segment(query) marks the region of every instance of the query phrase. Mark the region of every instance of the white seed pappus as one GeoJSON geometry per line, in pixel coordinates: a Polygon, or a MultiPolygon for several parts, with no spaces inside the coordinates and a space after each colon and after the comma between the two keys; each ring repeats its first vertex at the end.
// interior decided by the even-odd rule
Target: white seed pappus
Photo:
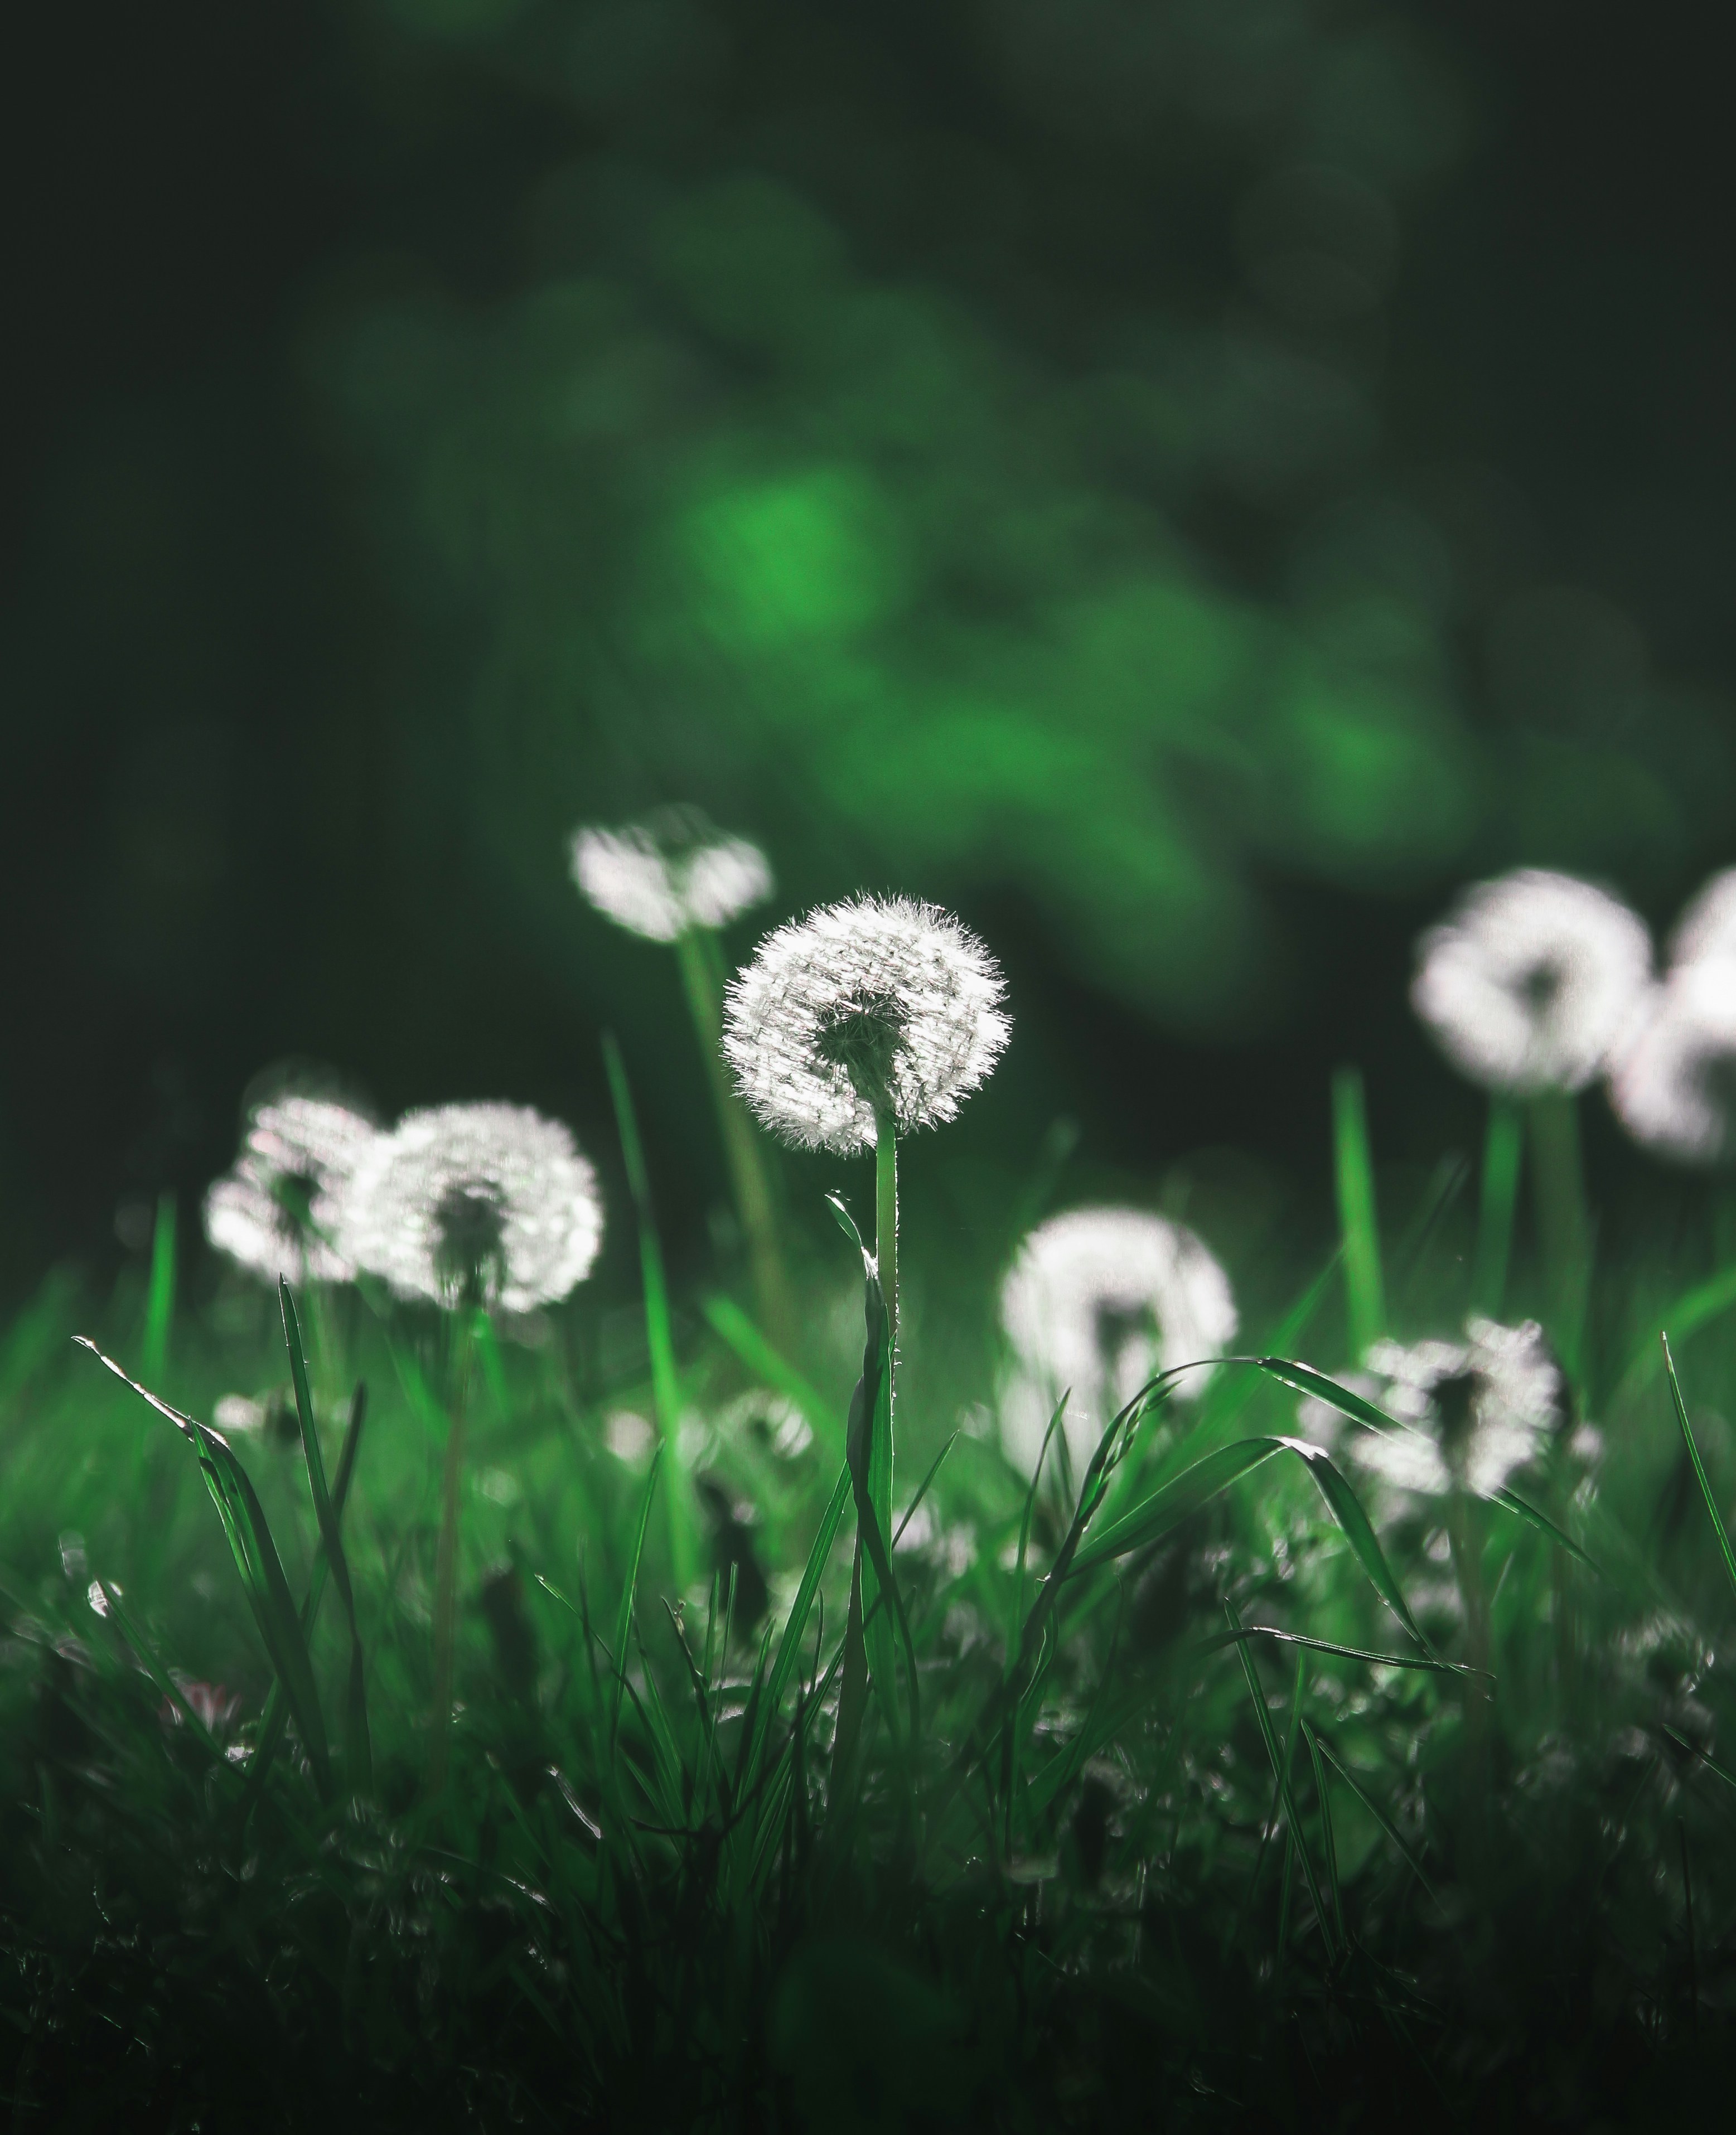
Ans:
{"type": "Polygon", "coordinates": [[[274,1282],[280,1274],[296,1282],[347,1281],[356,1271],[339,1238],[355,1167],[378,1134],[371,1121],[348,1107],[325,1099],[292,1094],[259,1106],[251,1116],[240,1153],[232,1170],[209,1188],[202,1212],[208,1242],[247,1270],[274,1282]]]}

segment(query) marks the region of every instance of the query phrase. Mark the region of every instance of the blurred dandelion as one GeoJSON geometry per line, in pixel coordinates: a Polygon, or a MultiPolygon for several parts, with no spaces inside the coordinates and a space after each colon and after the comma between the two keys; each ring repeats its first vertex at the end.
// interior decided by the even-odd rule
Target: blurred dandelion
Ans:
{"type": "Polygon", "coordinates": [[[1671,964],[1662,983],[1651,990],[1647,1012],[1611,1066],[1610,1097],[1617,1118],[1635,1140],[1664,1158],[1688,1164],[1714,1165],[1736,1153],[1736,869],[1714,877],[1686,909],[1671,939],[1671,964]]]}
{"type": "Polygon", "coordinates": [[[1597,1076],[1642,1002],[1651,969],[1651,941],[1643,921],[1617,898],[1575,878],[1536,869],[1524,869],[1468,890],[1452,918],[1423,936],[1411,998],[1417,1012],[1450,1061],[1469,1078],[1493,1091],[1519,1096],[1582,1089],[1597,1076]]]}
{"type": "Polygon", "coordinates": [[[719,833],[699,810],[684,806],[660,810],[643,822],[613,829],[583,825],[572,835],[570,849],[572,877],[583,894],[599,912],[624,928],[650,940],[671,944],[692,928],[715,929],[770,897],[774,884],[766,854],[750,841],[719,833]]]}
{"type": "Polygon", "coordinates": [[[1072,1474],[1080,1475],[1107,1422],[1154,1372],[1202,1361],[1174,1384],[1178,1398],[1197,1398],[1212,1375],[1210,1363],[1234,1337],[1239,1317],[1227,1275],[1195,1232],[1168,1219],[1126,1208],[1075,1209],[1048,1220],[1026,1237],[1002,1287],[1001,1315],[1018,1364],[1002,1400],[1001,1431],[1008,1456],[1027,1474],[1035,1471],[1055,1402],[1070,1393],[1064,1426],[1072,1474]]]}
{"type": "Polygon", "coordinates": [[[356,1266],[381,1278],[400,1297],[523,1314],[562,1299],[590,1271],[601,1242],[604,1218],[594,1173],[565,1126],[527,1108],[502,1103],[454,1104],[411,1112],[370,1145],[352,1180],[341,1235],[342,1247],[356,1266]]]}
{"type": "Polygon", "coordinates": [[[250,1272],[274,1283],[280,1274],[295,1282],[349,1281],[355,1266],[339,1240],[356,1166],[378,1135],[371,1121],[347,1106],[322,1098],[291,1094],[259,1106],[251,1115],[240,1153],[231,1171],[211,1184],[204,1203],[204,1226],[209,1242],[250,1272]]]}
{"type": "Polygon", "coordinates": [[[795,1317],[778,1234],[771,1183],[749,1121],[731,1087],[720,1054],[723,970],[715,930],[769,897],[774,884],[766,854],[749,840],[724,835],[696,808],[681,806],[658,811],[643,823],[612,829],[584,825],[573,833],[570,850],[573,880],[594,908],[631,932],[673,946],[713,1095],[760,1315],[775,1345],[788,1351],[794,1345],[795,1317]]]}
{"type": "Polygon", "coordinates": [[[1443,1497],[1457,1491],[1486,1498],[1505,1487],[1514,1473],[1535,1458],[1566,1420],[1566,1392],[1563,1374],[1538,1322],[1509,1327],[1475,1315],[1467,1321],[1464,1342],[1428,1340],[1408,1347],[1390,1341],[1374,1344],[1365,1362],[1381,1388],[1374,1399],[1404,1428],[1392,1434],[1362,1433],[1350,1442],[1356,1463],[1399,1489],[1424,1496],[1443,1497]]]}

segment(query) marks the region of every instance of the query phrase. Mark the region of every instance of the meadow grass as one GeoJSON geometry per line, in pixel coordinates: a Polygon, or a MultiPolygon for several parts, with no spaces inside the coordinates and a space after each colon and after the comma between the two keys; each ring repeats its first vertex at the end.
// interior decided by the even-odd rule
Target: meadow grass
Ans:
{"type": "Polygon", "coordinates": [[[232,1281],[196,1315],[176,1307],[173,1207],[165,1204],[148,1278],[99,1301],[72,1277],[52,1277],[0,1343],[1,2040],[14,2127],[785,2128],[1656,2125],[1666,2113],[1712,2113],[1732,2077],[1736,1803],[1720,1647],[1736,1617],[1727,1329],[1736,1278],[1712,1251],[1687,1284],[1611,1238],[1573,1282],[1515,1233],[1516,1138],[1500,1126],[1480,1208],[1468,1164],[1447,1167],[1386,1244],[1359,1083],[1336,1086],[1339,1242],[1274,1296],[1249,1353],[1186,1407],[1155,1381],[1107,1432],[1070,1490],[1014,1473],[986,1421],[994,1389],[948,1379],[947,1327],[913,1310],[892,1460],[890,1334],[872,1256],[818,1231],[792,1265],[806,1348],[787,1357],[725,1288],[670,1296],[624,1072],[612,1056],[646,1281],[638,1332],[581,1295],[511,1341],[485,1317],[399,1308],[353,1286],[278,1297],[232,1281]],[[1294,1441],[1299,1395],[1335,1404],[1350,1432],[1386,1420],[1334,1377],[1372,1332],[1451,1332],[1495,1282],[1514,1306],[1566,1297],[1579,1348],[1574,1399],[1603,1435],[1594,1467],[1561,1440],[1514,1490],[1446,1508],[1379,1492],[1341,1456],[1294,1441]],[[450,1722],[438,1694],[437,1595],[452,1408],[462,1388],[465,1423],[450,1722]],[[227,1441],[201,1428],[233,1391],[258,1397],[259,1427],[227,1441]],[[78,1333],[148,1387],[158,1407],[68,1338],[78,1333]],[[831,1337],[848,1296],[853,1358],[831,1337]]]}

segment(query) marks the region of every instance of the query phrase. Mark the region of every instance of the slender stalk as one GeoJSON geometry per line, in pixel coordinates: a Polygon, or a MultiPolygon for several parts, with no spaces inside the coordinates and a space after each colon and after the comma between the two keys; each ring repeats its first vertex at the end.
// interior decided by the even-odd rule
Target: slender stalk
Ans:
{"type": "Polygon", "coordinates": [[[879,1274],[895,1353],[898,1329],[898,1214],[896,1133],[895,1121],[883,1111],[877,1120],[876,1155],[876,1252],[879,1274]]]}
{"type": "Polygon", "coordinates": [[[1485,1144],[1472,1300],[1476,1309],[1491,1318],[1500,1319],[1505,1297],[1522,1158],[1522,1122],[1520,1112],[1507,1099],[1492,1097],[1485,1144]]]}
{"type": "Polygon", "coordinates": [[[1466,1660],[1477,1673],[1463,1679],[1466,1780],[1462,1827],[1473,1867],[1480,1869],[1483,1855],[1489,1778],[1490,1671],[1491,1645],[1489,1600],[1482,1575],[1482,1531],[1477,1502],[1462,1489],[1456,1489],[1448,1504],[1446,1523],[1452,1561],[1466,1614],[1466,1660]]]}
{"type": "Polygon", "coordinates": [[[1530,1100],[1529,1121],[1537,1218],[1554,1341],[1569,1378],[1581,1378],[1592,1256],[1592,1227],[1584,1185],[1576,1101],[1568,1092],[1545,1092],[1530,1100]]]}
{"type": "Polygon", "coordinates": [[[759,1318],[775,1348],[786,1356],[793,1353],[797,1325],[788,1273],[779,1245],[771,1184],[759,1138],[728,1076],[719,1049],[721,1029],[721,975],[715,933],[707,929],[689,929],[675,944],[687,1002],[711,1087],[737,1211],[746,1243],[759,1318]]]}
{"type": "Polygon", "coordinates": [[[146,1382],[154,1387],[160,1384],[167,1363],[175,1305],[177,1262],[177,1205],[174,1193],[165,1190],[159,1197],[153,1229],[143,1349],[143,1371],[146,1382]]]}
{"type": "Polygon", "coordinates": [[[471,1372],[475,1346],[474,1310],[468,1304],[454,1315],[456,1348],[452,1372],[452,1408],[443,1469],[442,1515],[436,1561],[434,1635],[434,1684],[429,1783],[436,1790],[444,1783],[447,1765],[453,1690],[461,1489],[471,1372]]]}
{"type": "Polygon", "coordinates": [[[1384,1331],[1385,1308],[1373,1169],[1361,1075],[1356,1068],[1346,1066],[1333,1075],[1332,1089],[1336,1182],[1342,1240],[1351,1348],[1358,1358],[1384,1331]]]}

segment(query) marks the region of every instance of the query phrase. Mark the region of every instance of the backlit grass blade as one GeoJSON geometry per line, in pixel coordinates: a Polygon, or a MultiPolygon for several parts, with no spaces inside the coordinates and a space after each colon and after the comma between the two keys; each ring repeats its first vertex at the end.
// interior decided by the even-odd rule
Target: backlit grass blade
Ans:
{"type": "Polygon", "coordinates": [[[372,1784],[371,1745],[366,1702],[364,1657],[354,1594],[337,1516],[328,1490],[311,1395],[297,1308],[286,1279],[279,1276],[279,1300],[289,1355],[303,1458],[326,1561],[336,1586],[349,1629],[351,1643],[346,1716],[346,1758],[349,1783],[353,1789],[369,1792],[372,1784]]]}
{"type": "Polygon", "coordinates": [[[174,1314],[177,1281],[177,1205],[174,1193],[167,1191],[159,1195],[154,1224],[142,1351],[143,1372],[148,1380],[160,1380],[166,1365],[174,1314]]]}
{"type": "Polygon", "coordinates": [[[321,1794],[330,1798],[332,1782],[327,1742],[305,1638],[265,1515],[246,1473],[221,1434],[176,1410],[129,1376],[85,1337],[73,1338],[185,1435],[193,1445],[207,1489],[222,1521],[257,1627],[289,1705],[321,1794]]]}
{"type": "Polygon", "coordinates": [[[1674,1364],[1667,1334],[1661,1334],[1666,1371],[1678,1422],[1733,1590],[1736,1591],[1736,1554],[1715,1500],[1690,1424],[1674,1364]]]}
{"type": "Polygon", "coordinates": [[[1453,1663],[1428,1654],[1399,1655],[1350,1647],[1341,1644],[1267,1625],[1250,1624],[1238,1629],[1215,1634],[1193,1649],[1202,1657],[1229,1645],[1261,1638],[1331,1656],[1382,1666],[1462,1676],[1479,1673],[1463,1663],[1453,1663]]]}
{"type": "Polygon", "coordinates": [[[830,1460],[845,1458],[845,1430],[832,1408],[774,1348],[734,1300],[718,1293],[705,1299],[701,1307],[708,1322],[751,1372],[788,1396],[807,1421],[830,1460]]]}
{"type": "Polygon", "coordinates": [[[758,1772],[763,1742],[775,1720],[785,1688],[798,1663],[805,1627],[854,1488],[848,1464],[841,1469],[812,1546],[803,1575],[778,1646],[772,1668],[753,1719],[749,1757],[740,1784],[751,1784],[758,1772]]]}
{"type": "Polygon", "coordinates": [[[678,1445],[681,1405],[666,1276],[651,1195],[649,1179],[623,1059],[613,1033],[604,1034],[603,1048],[623,1159],[638,1222],[645,1319],[658,1430],[672,1464],[667,1494],[669,1531],[675,1584],[683,1592],[694,1576],[696,1557],[691,1503],[681,1466],[678,1445]]]}
{"type": "MultiPolygon", "coordinates": [[[[1292,1769],[1296,1723],[1299,1719],[1302,1678],[1298,1674],[1287,1746],[1281,1751],[1249,1645],[1244,1640],[1237,1648],[1259,1727],[1283,1804],[1287,1828],[1302,1862],[1305,1880],[1325,1937],[1331,1947],[1331,1924],[1308,1850],[1303,1837],[1293,1791],[1292,1769]]],[[[1233,1631],[1242,1629],[1233,1600],[1225,1600],[1224,1608],[1233,1631]]],[[[1287,1938],[1281,1932],[1280,1949],[1287,1938]]]]}
{"type": "Polygon", "coordinates": [[[1349,1418],[1380,1431],[1391,1433],[1403,1428],[1396,1421],[1368,1399],[1310,1366],[1280,1356],[1265,1355],[1251,1360],[1259,1370],[1301,1393],[1320,1401],[1349,1418]]]}
{"type": "Polygon", "coordinates": [[[618,1734],[622,1697],[625,1683],[627,1642],[633,1619],[638,1576],[664,1448],[661,1443],[653,1448],[618,1609],[614,1641],[611,1656],[617,1673],[609,1715],[609,1744],[611,1755],[618,1734]]]}
{"type": "Polygon", "coordinates": [[[1343,1245],[1350,1348],[1358,1358],[1384,1333],[1385,1316],[1384,1284],[1375,1202],[1374,1174],[1361,1075],[1354,1067],[1345,1067],[1335,1072],[1332,1083],[1335,1178],[1343,1245]]]}
{"type": "Polygon", "coordinates": [[[1503,1307],[1511,1247],[1523,1149],[1522,1119],[1519,1110],[1509,1099],[1491,1097],[1484,1150],[1472,1286],[1472,1303],[1479,1311],[1498,1319],[1503,1307]]]}
{"type": "Polygon", "coordinates": [[[1335,1836],[1321,1750],[1314,1729],[1304,1717],[1301,1722],[1303,1735],[1308,1745],[1320,1808],[1328,1883],[1332,1900],[1334,1921],[1341,1949],[1347,1949],[1349,1945],[1344,1916],[1335,1836]]]}
{"type": "Polygon", "coordinates": [[[1491,1500],[1540,1530],[1597,1573],[1599,1567],[1583,1547],[1545,1514],[1505,1486],[1491,1493],[1491,1500]]]}
{"type": "MultiPolygon", "coordinates": [[[[876,1508],[876,1498],[884,1497],[890,1478],[877,1471],[876,1455],[885,1466],[884,1450],[890,1433],[891,1329],[874,1260],[863,1254],[866,1326],[862,1372],[853,1393],[846,1431],[847,1457],[863,1549],[878,1592],[888,1596],[903,1646],[910,1704],[910,1731],[913,1741],[920,1733],[920,1693],[913,1638],[890,1561],[888,1543],[876,1508]]],[[[864,1622],[870,1666],[880,1687],[890,1727],[899,1732],[893,1679],[895,1666],[892,1625],[883,1612],[864,1622]]],[[[864,1609],[876,1597],[864,1588],[864,1609]]]]}
{"type": "Polygon", "coordinates": [[[1673,1328],[1675,1339],[1686,1339],[1736,1307],[1736,1266],[1725,1267],[1680,1295],[1661,1317],[1652,1334],[1649,1334],[1625,1370],[1616,1402],[1632,1397],[1661,1367],[1656,1335],[1673,1328]]]}
{"type": "Polygon", "coordinates": [[[1325,1742],[1314,1736],[1320,1754],[1332,1768],[1370,1814],[1430,1898],[1436,1895],[1427,1876],[1385,1813],[1325,1742]]]}

